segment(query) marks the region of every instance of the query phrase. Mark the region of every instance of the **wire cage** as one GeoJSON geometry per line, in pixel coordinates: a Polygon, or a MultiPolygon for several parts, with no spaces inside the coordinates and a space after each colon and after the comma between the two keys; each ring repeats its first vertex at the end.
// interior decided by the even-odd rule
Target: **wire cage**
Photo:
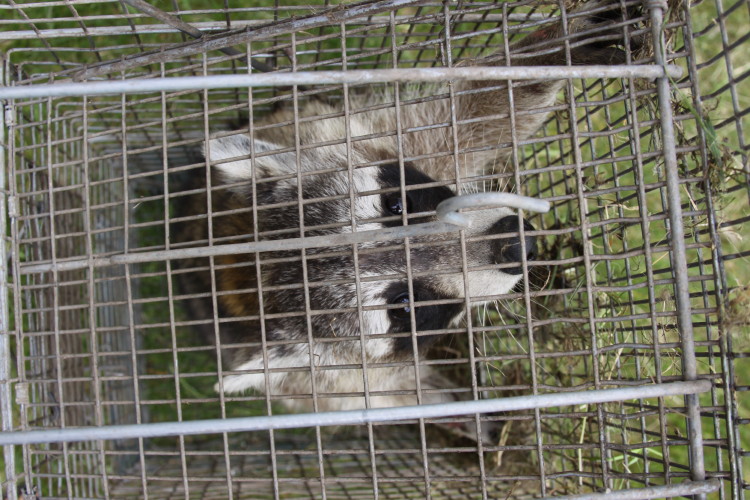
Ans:
{"type": "MultiPolygon", "coordinates": [[[[745,1],[615,2],[619,18],[611,20],[628,64],[533,66],[512,58],[493,68],[470,63],[490,53],[509,54],[518,41],[558,25],[566,36],[580,15],[605,3],[386,0],[351,3],[275,1],[6,0],[0,7],[2,218],[4,231],[0,329],[0,400],[4,498],[500,498],[547,497],[644,499],[683,496],[742,499],[748,487],[748,285],[750,168],[747,163],[748,71],[742,58],[750,33],[750,4],[745,1]],[[329,365],[309,354],[296,365],[262,367],[253,373],[269,384],[276,374],[326,372],[357,378],[368,370],[431,369],[453,384],[400,391],[415,401],[401,408],[371,408],[368,384],[350,394],[314,387],[292,396],[274,391],[221,391],[231,371],[223,349],[197,332],[217,332],[232,321],[219,307],[226,256],[250,255],[252,274],[274,263],[311,269],[318,254],[333,245],[359,265],[373,252],[372,240],[413,257],[395,278],[410,283],[408,300],[434,311],[462,309],[462,320],[423,329],[439,338],[428,352],[414,350],[410,359],[380,359],[329,365]],[[323,213],[314,223],[333,230],[316,239],[315,227],[278,228],[233,239],[209,232],[206,241],[180,242],[178,223],[206,224],[212,213],[185,216],[180,208],[191,195],[224,196],[211,179],[211,140],[224,137],[264,137],[288,135],[294,168],[287,177],[311,183],[320,175],[354,176],[378,165],[357,163],[357,142],[384,138],[398,144],[399,192],[404,196],[406,164],[450,158],[454,178],[424,178],[408,187],[449,189],[455,193],[506,191],[549,202],[549,212],[522,211],[531,225],[512,228],[523,247],[535,236],[539,254],[522,260],[520,281],[504,293],[423,299],[414,292],[427,253],[417,253],[419,228],[452,234],[440,244],[460,251],[452,265],[469,281],[468,231],[448,222],[399,219],[386,234],[368,230],[369,220],[340,221],[319,205],[334,201],[359,206],[383,191],[350,184],[343,196],[297,194],[291,204],[254,200],[240,216],[255,220],[294,210],[307,225],[307,213],[323,213]],[[508,80],[509,114],[496,118],[510,129],[508,142],[461,143],[462,82],[508,80]],[[299,159],[305,151],[334,146],[348,153],[348,163],[304,171],[299,159]],[[400,146],[407,135],[434,130],[446,136],[445,148],[414,155],[400,146]],[[551,77],[563,81],[553,101],[526,108],[514,105],[551,77]],[[490,171],[463,178],[456,157],[485,158],[496,152],[503,160],[490,171]],[[350,124],[384,110],[400,117],[393,127],[361,131],[350,124]],[[335,137],[309,140],[302,131],[336,118],[345,124],[335,137]],[[198,293],[179,283],[197,279],[187,259],[198,258],[213,287],[198,293]],[[409,116],[409,105],[448,102],[432,122],[409,116]],[[287,413],[282,404],[289,398],[313,405],[301,414],[287,413]],[[545,119],[528,139],[518,130],[537,116],[545,119]],[[456,402],[421,405],[449,392],[456,402]],[[207,304],[208,316],[195,319],[196,303],[207,304]],[[327,114],[301,111],[323,101],[327,114]],[[361,410],[336,401],[364,400],[361,410]],[[475,428],[473,439],[450,431],[475,428]],[[191,187],[190,178],[204,179],[208,186],[191,187]],[[493,429],[490,440],[480,437],[480,428],[493,429]]],[[[346,281],[354,301],[340,304],[291,303],[277,313],[259,303],[253,319],[263,326],[287,314],[308,324],[302,346],[334,346],[343,340],[310,328],[320,318],[343,318],[393,306],[374,306],[361,290],[371,277],[357,271],[289,284],[307,297],[335,280],[346,281]]],[[[416,345],[423,335],[412,312],[410,329],[392,336],[416,345]]],[[[286,288],[261,282],[256,297],[284,296],[286,288]]],[[[561,37],[560,61],[571,61],[576,39],[561,37]]],[[[242,348],[266,352],[280,341],[269,336],[242,348]]],[[[253,194],[268,189],[253,175],[253,194]]],[[[259,148],[245,160],[262,164],[259,148]]]]}

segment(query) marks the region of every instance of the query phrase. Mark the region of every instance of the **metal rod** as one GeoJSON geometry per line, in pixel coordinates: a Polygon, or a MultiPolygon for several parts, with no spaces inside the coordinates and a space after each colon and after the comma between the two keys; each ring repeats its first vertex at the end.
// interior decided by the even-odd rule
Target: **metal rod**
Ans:
{"type": "MultiPolygon", "coordinates": [[[[122,0],[127,4],[136,9],[167,24],[196,39],[204,39],[204,33],[192,25],[185,22],[178,18],[151,5],[143,0],[122,0]]],[[[271,66],[267,65],[257,60],[251,59],[250,64],[253,69],[264,72],[271,72],[276,69],[271,66]]],[[[242,56],[238,59],[242,61],[247,61],[247,57],[240,51],[231,47],[225,47],[218,50],[229,56],[242,56]]]]}
{"type": "MultiPolygon", "coordinates": [[[[738,448],[741,448],[739,435],[736,427],[736,409],[737,397],[728,397],[726,392],[723,397],[725,413],[722,424],[726,425],[727,451],[717,451],[718,459],[717,467],[722,468],[721,459],[725,452],[729,459],[732,488],[726,498],[740,500],[743,492],[743,469],[741,462],[743,455],[738,448]]],[[[711,260],[715,281],[714,292],[717,304],[725,304],[727,287],[725,262],[723,257],[722,238],[719,232],[722,225],[720,203],[711,196],[706,196],[705,201],[707,210],[708,228],[712,243],[711,260]]],[[[734,394],[735,389],[733,363],[728,357],[732,352],[732,336],[729,330],[723,308],[719,307],[717,336],[720,342],[719,354],[721,359],[725,391],[734,394]]],[[[706,116],[700,90],[705,82],[700,82],[696,58],[687,58],[690,83],[693,94],[691,101],[699,116],[706,116]]],[[[709,172],[714,167],[708,156],[706,130],[699,126],[696,131],[700,140],[701,156],[703,167],[705,192],[712,193],[712,177],[709,172]]],[[[692,23],[687,21],[684,28],[686,39],[695,40],[692,23]]],[[[716,2],[718,18],[724,18],[721,2],[716,2]]],[[[686,19],[690,19],[690,5],[686,3],[684,9],[686,19]]],[[[728,46],[729,40],[723,39],[724,48],[728,46]]],[[[729,75],[734,73],[728,65],[729,75]]],[[[736,131],[741,134],[740,128],[736,131]]],[[[722,178],[719,183],[724,182],[722,178]]]]}
{"type": "Polygon", "coordinates": [[[596,493],[557,497],[549,497],[541,500],[581,500],[644,500],[710,493],[716,491],[720,488],[720,482],[716,479],[700,481],[688,481],[677,484],[630,489],[615,491],[609,491],[605,493],[596,493]]]}
{"type": "MultiPolygon", "coordinates": [[[[7,254],[8,246],[5,241],[0,241],[0,423],[2,432],[13,432],[13,392],[11,387],[12,377],[10,338],[11,334],[10,307],[8,289],[10,285],[8,278],[7,254]]],[[[0,225],[3,237],[8,234],[7,225],[10,221],[7,212],[7,185],[9,173],[5,166],[6,156],[6,136],[5,107],[0,104],[0,225]]],[[[13,446],[5,446],[3,450],[4,466],[4,474],[7,482],[5,495],[10,499],[15,499],[17,495],[15,450],[13,446]]],[[[0,53],[0,85],[5,84],[4,74],[5,60],[0,53]]],[[[14,113],[14,109],[10,107],[9,112],[14,113]]]]}
{"type": "Polygon", "coordinates": [[[484,192],[452,197],[440,203],[435,210],[439,220],[464,227],[471,227],[472,219],[465,214],[459,214],[458,210],[464,208],[475,208],[508,207],[545,213],[551,209],[549,201],[509,193],[491,192],[484,192]]]}
{"type": "MultiPolygon", "coordinates": [[[[4,41],[34,39],[45,39],[79,37],[95,37],[121,35],[168,34],[178,31],[176,27],[169,24],[154,23],[134,26],[127,25],[119,26],[87,26],[85,30],[80,27],[42,29],[36,30],[24,30],[4,31],[2,37],[4,41]]],[[[464,22],[471,22],[502,23],[502,16],[498,15],[466,14],[461,17],[464,22]]],[[[191,26],[204,32],[226,32],[226,24],[207,21],[190,23],[191,26]]],[[[550,17],[542,13],[526,14],[517,13],[508,15],[509,21],[526,22],[544,20],[550,17]]],[[[243,29],[267,24],[268,20],[246,20],[232,20],[233,27],[243,29]]],[[[415,22],[413,17],[408,15],[393,16],[397,25],[407,22],[415,24],[433,24],[433,20],[423,20],[415,22]]],[[[367,18],[357,20],[357,25],[383,25],[383,18],[367,18]]],[[[242,12],[253,8],[245,9],[241,8],[231,9],[235,12],[242,12]]],[[[195,14],[190,11],[182,11],[185,15],[195,14]]],[[[24,8],[31,8],[28,4],[24,4],[24,8]]],[[[4,6],[0,3],[0,13],[4,6]]],[[[2,26],[3,19],[0,19],[0,26],[2,26]]]]}
{"type": "MultiPolygon", "coordinates": [[[[677,321],[681,339],[683,376],[688,381],[697,379],[697,364],[695,351],[689,281],[681,200],[681,188],[677,160],[669,77],[665,76],[657,79],[657,91],[659,106],[668,203],[672,273],[675,284],[675,300],[677,308],[677,321]]],[[[687,428],[690,444],[689,449],[691,478],[695,481],[705,480],[705,469],[699,397],[688,394],[685,401],[687,413],[687,428]]],[[[655,49],[654,54],[655,64],[666,66],[663,10],[667,3],[654,0],[648,3],[655,49]]],[[[697,494],[696,499],[705,499],[705,494],[697,494]]]]}
{"type": "Polygon", "coordinates": [[[460,228],[450,224],[437,222],[351,233],[265,241],[168,250],[121,254],[105,257],[94,257],[90,259],[78,259],[59,262],[55,265],[48,263],[22,265],[20,273],[25,274],[51,271],[54,267],[59,271],[69,271],[88,267],[90,260],[94,267],[99,267],[150,262],[162,262],[168,259],[178,259],[276,251],[297,250],[308,248],[328,247],[394,239],[402,239],[406,237],[432,235],[458,231],[460,228]]]}
{"type": "Polygon", "coordinates": [[[0,433],[0,445],[21,445],[47,443],[122,439],[254,431],[289,428],[297,428],[350,425],[463,415],[602,403],[634,399],[641,399],[701,393],[710,390],[711,382],[707,380],[696,380],[631,387],[525,396],[413,406],[314,413],[171,422],[55,429],[0,433]]]}
{"type": "Polygon", "coordinates": [[[74,79],[83,80],[96,76],[115,73],[150,64],[173,61],[188,56],[201,54],[210,51],[238,45],[243,45],[260,40],[266,40],[285,34],[302,32],[322,26],[328,26],[405,7],[412,7],[424,4],[426,0],[367,0],[362,2],[349,4],[344,6],[336,6],[321,12],[298,18],[294,17],[269,23],[258,27],[232,31],[211,37],[204,36],[200,41],[168,46],[153,52],[129,58],[106,62],[92,66],[74,75],[74,79]]]}
{"type": "MultiPolygon", "coordinates": [[[[459,231],[462,227],[450,222],[456,216],[462,224],[471,219],[454,211],[460,208],[480,208],[487,205],[500,206],[508,206],[524,210],[545,212],[549,210],[549,202],[529,197],[504,193],[486,193],[456,196],[444,201],[441,205],[451,202],[436,214],[441,221],[350,233],[232,244],[146,252],[71,260],[56,263],[56,268],[59,272],[85,268],[151,262],[161,262],[171,259],[227,255],[274,251],[281,251],[328,247],[429,235],[441,234],[459,231]]],[[[52,271],[53,263],[41,263],[21,267],[21,272],[25,274],[52,271]]]]}
{"type": "Polygon", "coordinates": [[[559,66],[469,67],[436,68],[380,69],[336,71],[282,72],[255,74],[171,77],[154,79],[139,79],[76,83],[60,83],[11,87],[0,87],[0,99],[12,99],[134,93],[272,86],[349,84],[367,84],[389,82],[437,82],[473,80],[478,81],[507,80],[547,80],[599,78],[641,78],[652,79],[665,77],[678,78],[682,75],[682,69],[675,65],[643,65],[621,66],[592,65],[571,67],[559,66]]]}

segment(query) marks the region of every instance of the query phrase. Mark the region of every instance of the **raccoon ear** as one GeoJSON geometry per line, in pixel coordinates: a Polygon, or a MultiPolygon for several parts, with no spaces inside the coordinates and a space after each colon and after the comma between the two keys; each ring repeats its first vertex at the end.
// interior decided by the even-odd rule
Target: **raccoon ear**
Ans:
{"type": "Polygon", "coordinates": [[[257,154],[275,150],[282,150],[282,146],[260,140],[252,140],[247,134],[237,134],[229,136],[210,140],[207,149],[204,144],[203,151],[204,157],[221,173],[221,177],[226,183],[251,180],[254,166],[256,171],[256,177],[268,177],[285,173],[296,170],[295,154],[288,152],[256,157],[254,163],[250,158],[251,154],[257,154]]]}

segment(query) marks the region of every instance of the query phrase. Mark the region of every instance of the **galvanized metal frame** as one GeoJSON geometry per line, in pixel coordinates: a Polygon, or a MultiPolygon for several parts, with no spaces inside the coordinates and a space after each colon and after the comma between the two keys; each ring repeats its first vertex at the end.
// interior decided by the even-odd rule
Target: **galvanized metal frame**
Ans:
{"type": "Polygon", "coordinates": [[[539,394],[509,398],[490,399],[392,408],[371,408],[356,410],[302,414],[274,415],[266,417],[243,417],[228,419],[142,424],[123,426],[107,425],[82,428],[56,429],[8,433],[0,436],[0,445],[60,442],[89,441],[93,439],[121,439],[166,436],[175,436],[292,428],[332,426],[408,420],[414,419],[477,414],[546,408],[563,406],[572,398],[579,404],[600,403],[634,399],[696,394],[707,392],[712,385],[706,380],[691,381],[572,392],[561,394],[539,394]]]}
{"type": "MultiPolygon", "coordinates": [[[[721,310],[719,318],[719,328],[718,335],[721,341],[718,357],[724,372],[723,382],[725,389],[729,387],[730,397],[725,392],[723,408],[726,413],[725,421],[728,435],[728,460],[730,464],[732,486],[730,494],[733,500],[739,500],[747,497],[748,483],[746,472],[748,451],[744,447],[750,427],[750,419],[741,415],[739,400],[747,399],[742,397],[750,388],[750,384],[738,377],[735,371],[735,362],[739,368],[747,365],[739,360],[747,359],[746,349],[734,349],[731,329],[725,325],[727,311],[721,310]]],[[[716,10],[716,26],[720,33],[721,48],[716,51],[723,61],[729,80],[723,88],[729,91],[733,111],[736,117],[743,114],[738,99],[738,87],[746,77],[735,77],[736,73],[731,55],[733,48],[727,33],[727,18],[739,5],[728,8],[721,2],[716,0],[713,4],[716,10]]],[[[737,253],[730,255],[725,254],[719,233],[721,227],[738,225],[743,228],[741,219],[721,223],[714,212],[714,200],[709,198],[709,231],[714,245],[711,257],[711,265],[720,272],[716,273],[716,292],[721,303],[725,303],[731,290],[727,282],[726,261],[738,257],[737,253]]],[[[734,126],[744,165],[744,179],[750,182],[747,160],[747,144],[742,120],[734,120],[734,126]]],[[[709,164],[711,141],[704,130],[699,130],[700,152],[705,165],[709,164]]],[[[699,66],[695,61],[691,61],[690,71],[694,88],[699,84],[699,66]]],[[[695,106],[700,111],[704,110],[703,99],[695,99],[695,106]]],[[[696,35],[689,23],[686,27],[687,35],[692,39],[696,35]]],[[[717,460],[721,464],[722,456],[717,452],[717,460]]],[[[732,189],[739,191],[741,183],[732,189]]],[[[716,403],[718,398],[714,396],[711,401],[716,403]]],[[[750,201],[750,192],[746,192],[747,197],[750,201]]],[[[718,423],[714,420],[714,426],[719,427],[718,423]]],[[[707,181],[710,188],[712,181],[707,181]]],[[[715,430],[716,435],[721,431],[715,430]]]]}
{"type": "MultiPolygon", "coordinates": [[[[11,329],[11,312],[9,291],[11,286],[8,277],[8,267],[4,264],[0,269],[0,422],[4,434],[14,431],[12,385],[12,356],[10,347],[11,329]]],[[[0,109],[0,171],[4,172],[0,177],[0,227],[2,227],[2,239],[3,243],[0,249],[0,262],[8,262],[6,238],[7,231],[6,224],[8,220],[6,163],[7,154],[6,149],[6,123],[5,106],[0,109]]],[[[14,478],[15,474],[16,460],[13,447],[3,447],[4,475],[8,478],[14,478]]],[[[5,75],[6,61],[0,54],[0,83],[6,84],[5,75]]]]}
{"type": "MultiPolygon", "coordinates": [[[[235,88],[239,86],[290,84],[298,85],[343,84],[345,94],[350,83],[382,81],[382,82],[439,81],[448,77],[455,79],[526,79],[526,78],[570,78],[569,94],[574,94],[572,79],[589,77],[617,77],[629,80],[631,117],[635,132],[631,140],[638,141],[637,106],[632,78],[657,78],[670,231],[672,236],[667,246],[672,260],[670,268],[675,283],[676,310],[680,333],[685,382],[661,383],[661,369],[657,369],[657,384],[633,389],[600,389],[602,382],[598,378],[594,382],[595,390],[568,394],[581,402],[602,402],[632,398],[642,399],[656,395],[649,391],[668,387],[679,388],[678,394],[686,394],[686,408],[690,422],[688,443],[691,451],[690,475],[692,481],[682,484],[625,490],[618,493],[607,493],[607,498],[656,498],[656,497],[696,494],[698,498],[704,498],[706,493],[716,491],[720,486],[715,480],[705,481],[701,420],[699,399],[693,391],[706,390],[710,387],[698,377],[690,295],[686,237],[683,230],[685,216],[693,216],[690,210],[683,210],[681,183],[684,182],[679,172],[676,148],[677,141],[673,134],[670,79],[676,79],[680,76],[676,67],[670,65],[661,50],[656,50],[654,66],[623,66],[622,68],[450,68],[450,50],[448,56],[448,68],[408,70],[408,72],[394,68],[387,70],[343,71],[343,72],[295,72],[293,74],[208,75],[205,55],[203,58],[203,76],[168,78],[162,64],[162,80],[127,80],[67,85],[55,83],[49,85],[20,85],[15,87],[0,88],[0,99],[25,99],[25,105],[38,104],[40,110],[46,109],[45,119],[47,129],[46,153],[49,161],[52,154],[52,127],[59,124],[52,116],[53,96],[83,96],[83,109],[87,109],[87,97],[112,93],[120,95],[119,105],[122,110],[121,133],[125,136],[128,127],[125,119],[126,98],[129,92],[161,91],[162,114],[160,118],[162,129],[167,130],[167,110],[165,108],[165,92],[188,89],[206,89],[204,104],[208,99],[207,89],[235,88]],[[608,391],[620,396],[604,399],[603,394],[608,391]]],[[[69,458],[75,454],[67,448],[66,441],[83,439],[87,441],[97,438],[110,439],[137,437],[141,468],[142,491],[147,491],[148,480],[143,437],[169,434],[179,435],[184,491],[189,491],[186,449],[183,437],[191,433],[223,432],[223,456],[226,465],[226,481],[229,494],[232,494],[230,446],[227,433],[247,429],[273,429],[285,426],[298,427],[305,424],[315,426],[320,480],[323,485],[331,478],[326,476],[320,426],[335,421],[340,423],[368,423],[369,452],[372,459],[372,483],[375,492],[378,488],[376,449],[372,423],[388,420],[389,418],[419,419],[423,474],[429,492],[431,477],[428,465],[428,444],[425,432],[425,418],[474,413],[477,424],[481,425],[480,413],[521,408],[536,408],[534,419],[539,433],[541,418],[539,408],[561,404],[560,394],[528,396],[522,405],[517,398],[477,401],[453,405],[453,408],[432,409],[425,405],[387,415],[371,409],[352,415],[319,413],[307,415],[235,420],[223,418],[217,422],[180,422],[171,430],[160,424],[137,425],[132,427],[103,426],[101,395],[96,392],[95,407],[98,426],[91,429],[50,430],[7,433],[16,429],[12,420],[12,384],[16,386],[16,397],[23,404],[25,386],[11,382],[10,353],[11,332],[9,324],[10,305],[7,294],[12,287],[18,287],[22,276],[30,277],[42,272],[52,272],[54,282],[66,281],[59,278],[59,273],[73,270],[87,270],[86,288],[89,290],[89,326],[93,350],[96,349],[95,288],[94,268],[120,265],[125,269],[127,286],[127,311],[131,318],[134,313],[133,290],[131,288],[131,264],[165,260],[188,255],[221,255],[226,253],[256,252],[257,272],[260,273],[261,252],[271,249],[262,244],[220,245],[197,251],[189,249],[170,249],[71,260],[57,259],[56,252],[51,252],[49,262],[27,264],[14,259],[13,285],[8,282],[7,269],[0,274],[2,318],[0,318],[1,331],[0,356],[5,361],[0,365],[0,404],[2,405],[3,434],[0,435],[0,443],[5,444],[6,477],[15,479],[14,448],[10,444],[44,442],[62,442],[64,480],[68,483],[68,491],[74,491],[73,478],[77,471],[69,470],[69,458]]],[[[732,362],[726,355],[731,352],[731,337],[723,336],[722,359],[725,377],[724,406],[727,412],[727,422],[736,439],[727,439],[732,467],[733,498],[740,498],[743,485],[741,475],[743,451],[732,447],[739,443],[739,428],[745,421],[733,428],[736,409],[728,394],[732,383],[732,362]]],[[[590,226],[587,223],[586,197],[582,189],[584,182],[580,168],[584,162],[578,147],[575,100],[570,99],[571,128],[577,175],[577,203],[581,214],[581,228],[586,242],[590,226]]],[[[355,259],[358,252],[356,242],[370,241],[369,238],[408,238],[404,244],[408,255],[409,243],[408,236],[418,234],[419,226],[411,225],[385,234],[352,233],[340,242],[353,245],[355,259]]],[[[83,165],[82,187],[85,199],[84,213],[91,213],[92,203],[89,197],[92,176],[90,175],[91,162],[85,147],[81,152],[83,165]]],[[[11,217],[17,217],[14,178],[12,178],[7,189],[0,184],[0,216],[5,220],[4,210],[7,202],[11,217]]],[[[654,39],[661,40],[664,6],[656,1],[649,4],[654,39]]],[[[720,301],[727,283],[721,283],[723,274],[715,270],[721,269],[722,261],[720,245],[711,253],[720,301]]],[[[646,231],[645,252],[648,282],[652,289],[657,281],[652,267],[652,248],[646,231]]],[[[311,248],[326,243],[313,241],[311,238],[282,241],[281,245],[289,248],[311,248]]],[[[661,422],[660,436],[666,454],[668,454],[668,432],[663,422],[667,410],[662,399],[658,400],[661,422]]],[[[380,12],[379,9],[390,10],[390,26],[396,22],[394,1],[376,2],[366,13],[380,12]]],[[[273,460],[274,490],[276,495],[280,494],[273,432],[270,433],[271,459],[273,460]]],[[[637,157],[638,199],[645,200],[643,164],[640,156],[637,157]]],[[[99,470],[103,476],[107,473],[105,445],[103,441],[95,445],[99,456],[99,470]]],[[[11,160],[10,176],[15,176],[13,164],[15,147],[23,150],[26,146],[22,142],[9,141],[7,157],[11,160]]],[[[172,350],[176,367],[178,352],[174,329],[180,325],[171,311],[172,350]]],[[[605,484],[613,484],[607,479],[603,429],[600,427],[601,462],[605,484]]],[[[538,433],[537,450],[542,478],[542,494],[545,494],[542,439],[538,433]]],[[[58,331],[59,291],[52,289],[53,309],[55,311],[53,330],[58,331]]],[[[96,255],[90,226],[84,229],[88,256],[96,255]]],[[[50,238],[55,241],[54,196],[50,196],[50,238]]],[[[450,46],[451,39],[448,4],[445,4],[445,44],[450,46]]],[[[445,223],[422,229],[426,231],[455,231],[455,226],[445,223]]],[[[131,358],[136,363],[136,332],[130,324],[131,358]]],[[[343,42],[348,16],[354,12],[344,9],[345,16],[337,20],[341,25],[340,35],[343,42]]],[[[595,363],[597,346],[595,326],[591,323],[592,351],[589,353],[595,363]]],[[[650,316],[656,329],[655,296],[649,293],[650,316]]],[[[535,296],[525,280],[523,297],[529,310],[531,297],[535,296]]],[[[102,386],[96,380],[100,371],[96,364],[99,356],[93,352],[95,391],[102,386]]],[[[88,114],[82,113],[82,136],[85,143],[89,133],[87,124],[88,114]]],[[[646,226],[654,219],[644,209],[639,213],[640,223],[646,226]]],[[[180,401],[179,373],[175,373],[178,413],[183,405],[180,401]]],[[[47,187],[40,190],[49,194],[59,190],[52,184],[52,175],[49,175],[47,187]]],[[[530,316],[527,320],[529,344],[533,348],[532,330],[535,328],[530,316]]],[[[518,157],[513,155],[517,185],[521,185],[518,157]]],[[[487,497],[486,472],[481,471],[482,496],[487,497]]],[[[589,296],[596,293],[597,283],[587,280],[587,291],[589,296]]],[[[18,289],[14,288],[15,311],[22,310],[18,289]]],[[[715,221],[709,225],[713,241],[719,241],[715,221]]],[[[208,109],[204,108],[204,137],[208,137],[208,109]]],[[[588,251],[584,251],[584,269],[593,267],[588,251]]],[[[34,467],[24,447],[24,462],[28,471],[34,467]]],[[[15,495],[15,480],[9,480],[8,495],[12,498],[15,495]]],[[[5,159],[3,135],[0,135],[0,163],[5,159]]],[[[165,159],[168,147],[165,134],[160,135],[165,159]]],[[[708,156],[705,136],[700,147],[705,161],[708,156]]],[[[246,54],[227,54],[251,60],[250,43],[246,54]]],[[[164,221],[168,220],[168,197],[164,197],[164,221]]],[[[138,384],[133,376],[136,405],[139,405],[138,384]]],[[[478,380],[472,380],[471,389],[478,398],[478,380]]],[[[602,498],[601,494],[574,496],[570,498],[602,498]]],[[[735,110],[738,113],[742,111],[736,102],[736,90],[732,87],[735,110]]],[[[594,318],[594,305],[589,301],[588,318],[594,318]]],[[[16,226],[11,224],[11,239],[17,241],[16,226]]],[[[653,348],[657,353],[661,347],[656,333],[653,348]]],[[[58,370],[56,383],[62,389],[64,383],[58,370]]],[[[507,45],[507,15],[502,16],[507,45]]],[[[473,349],[469,352],[471,367],[476,363],[473,349]]],[[[602,406],[596,406],[600,421],[604,420],[602,406]]],[[[295,28],[291,30],[291,47],[295,47],[295,28]]],[[[392,31],[395,67],[396,54],[395,32],[392,31]]],[[[481,444],[478,446],[480,468],[483,465],[481,444]]],[[[127,185],[129,174],[123,170],[123,185],[127,185]]],[[[216,42],[215,46],[233,45],[231,41],[216,42]]],[[[321,22],[321,16],[311,16],[309,22],[321,22]]],[[[300,91],[295,86],[293,97],[296,104],[300,91]]],[[[170,307],[173,307],[173,291],[168,292],[170,307]]],[[[222,417],[226,417],[223,396],[221,398],[222,417]]],[[[173,274],[168,266],[166,273],[169,283],[173,274]]],[[[124,190],[126,208],[129,204],[127,188],[124,190]]],[[[462,232],[460,237],[465,253],[466,242],[462,232]]],[[[723,31],[724,48],[730,46],[723,31]]],[[[64,428],[65,410],[59,414],[64,428]]],[[[104,481],[104,495],[108,497],[107,481],[104,481]]],[[[691,76],[696,76],[697,68],[690,67],[691,76]]],[[[125,217],[125,234],[128,234],[128,218],[125,217]]],[[[410,282],[413,274],[410,268],[406,269],[410,282]]],[[[167,186],[166,164],[164,165],[164,179],[167,186]]],[[[61,351],[60,344],[56,344],[57,357],[61,351]]],[[[713,403],[717,403],[716,393],[712,391],[713,403]]],[[[257,207],[253,206],[253,217],[257,217],[257,207]]],[[[361,303],[356,307],[361,315],[363,310],[361,303]]],[[[141,422],[140,412],[136,411],[138,424],[141,422]]],[[[127,148],[123,148],[123,158],[127,158],[127,148]]],[[[0,256],[5,256],[5,246],[0,250],[0,256]]],[[[709,197],[709,216],[713,216],[709,197]]],[[[396,90],[396,106],[398,111],[398,90],[396,90]]],[[[220,346],[215,347],[218,355],[221,355],[220,346]]],[[[14,79],[12,75],[7,80],[13,84],[14,79]]],[[[455,110],[452,118],[455,131],[455,110]]],[[[466,307],[472,304],[467,296],[466,307]]],[[[454,137],[455,152],[459,151],[454,137]]],[[[265,398],[270,409],[271,399],[265,398]]],[[[25,35],[13,35],[21,40],[25,35]]],[[[295,123],[299,123],[299,116],[295,115],[295,123]]],[[[347,144],[353,139],[347,134],[347,144]]],[[[308,305],[305,313],[312,314],[308,305]]],[[[465,258],[463,272],[467,273],[465,258]]],[[[25,380],[21,373],[17,380],[25,380]]],[[[244,41],[253,41],[245,35],[244,41]]],[[[475,331],[469,322],[469,331],[475,331]]],[[[532,367],[532,375],[535,377],[535,367],[532,367]]],[[[731,61],[727,59],[731,74],[731,61]]],[[[76,73],[84,77],[89,73],[76,73]]],[[[302,210],[301,193],[299,210],[302,210]]],[[[600,372],[594,369],[595,378],[600,372]]],[[[692,88],[697,89],[696,79],[692,88]]],[[[344,67],[346,68],[346,56],[344,55],[344,67]]],[[[18,81],[28,83],[21,77],[18,81]]],[[[533,391],[537,392],[535,380],[533,391]]],[[[77,18],[74,7],[70,7],[77,18]]],[[[297,144],[298,154],[301,146],[297,144]]],[[[403,2],[412,5],[414,2],[403,2]]]]}
{"type": "MultiPolygon", "coordinates": [[[[675,294],[677,305],[677,317],[683,352],[682,360],[685,380],[697,380],[697,371],[687,267],[687,260],[684,243],[685,240],[679,178],[671,103],[670,80],[665,76],[656,80],[657,85],[665,166],[672,247],[670,255],[675,283],[675,294]]],[[[700,405],[697,398],[686,394],[686,403],[688,414],[688,432],[691,443],[690,450],[690,460],[691,478],[697,482],[705,479],[702,433],[700,415],[700,405]]],[[[666,43],[663,31],[665,5],[662,1],[654,0],[647,4],[651,18],[653,36],[655,49],[654,58],[657,65],[666,65],[666,43]]],[[[705,500],[705,493],[696,497],[705,500]]]]}

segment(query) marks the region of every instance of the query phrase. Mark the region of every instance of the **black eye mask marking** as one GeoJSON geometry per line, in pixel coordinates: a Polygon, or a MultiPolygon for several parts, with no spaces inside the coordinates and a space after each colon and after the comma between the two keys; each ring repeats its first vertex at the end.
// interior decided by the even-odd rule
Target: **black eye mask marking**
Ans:
{"type": "MultiPolygon", "coordinates": [[[[382,203],[385,210],[384,216],[401,215],[405,209],[410,214],[434,211],[440,202],[453,196],[453,192],[445,186],[411,190],[407,191],[406,204],[401,198],[401,193],[397,191],[381,195],[382,203]]],[[[397,189],[400,185],[400,173],[398,164],[380,166],[378,174],[378,180],[382,188],[392,187],[397,189]]],[[[405,185],[409,186],[432,183],[436,181],[419,171],[410,164],[404,164],[404,177],[405,185]]],[[[402,225],[400,220],[384,222],[386,227],[392,227],[402,225]]],[[[424,221],[418,220],[411,220],[415,223],[424,221]]]]}

